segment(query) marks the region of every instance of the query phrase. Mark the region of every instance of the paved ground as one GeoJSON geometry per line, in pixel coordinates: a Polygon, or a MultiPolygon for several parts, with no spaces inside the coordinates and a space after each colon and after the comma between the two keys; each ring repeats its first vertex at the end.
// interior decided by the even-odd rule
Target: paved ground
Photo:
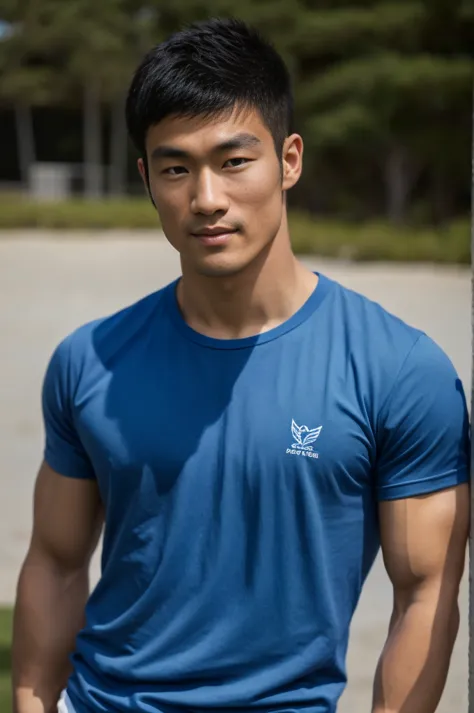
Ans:
{"type": "MultiPolygon", "coordinates": [[[[10,240],[3,235],[0,242],[0,412],[0,602],[12,602],[18,569],[28,543],[31,520],[31,500],[33,483],[42,450],[42,430],[40,416],[40,385],[48,357],[59,340],[67,333],[86,320],[109,313],[154,290],[172,279],[179,271],[177,256],[163,239],[138,237],[124,233],[115,240],[90,235],[63,243],[35,232],[34,237],[10,240]]],[[[470,323],[470,274],[466,270],[376,265],[355,265],[323,261],[310,261],[313,266],[345,284],[370,296],[410,323],[425,330],[446,350],[457,368],[469,394],[470,386],[471,330],[470,323]]],[[[340,713],[369,713],[373,671],[385,637],[391,605],[390,586],[379,561],[371,573],[353,623],[348,666],[350,683],[340,706],[340,713]]],[[[450,676],[438,713],[461,713],[467,710],[467,581],[462,593],[462,627],[453,657],[450,676]]],[[[97,556],[92,570],[94,579],[98,577],[97,556]]]]}

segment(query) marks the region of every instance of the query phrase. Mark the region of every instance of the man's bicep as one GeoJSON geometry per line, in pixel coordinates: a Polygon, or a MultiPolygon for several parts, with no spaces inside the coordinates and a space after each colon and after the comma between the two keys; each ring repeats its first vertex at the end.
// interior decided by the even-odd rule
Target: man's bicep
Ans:
{"type": "Polygon", "coordinates": [[[66,477],[53,470],[46,462],[42,463],[36,481],[34,499],[34,518],[32,539],[29,553],[30,559],[37,556],[49,558],[62,568],[72,570],[87,566],[99,540],[103,519],[101,501],[96,480],[66,477]]]}
{"type": "Polygon", "coordinates": [[[469,486],[465,484],[433,493],[404,499],[383,501],[379,504],[381,543],[385,565],[396,592],[409,598],[415,593],[422,593],[424,585],[449,591],[456,596],[464,565],[469,524],[469,486]]]}

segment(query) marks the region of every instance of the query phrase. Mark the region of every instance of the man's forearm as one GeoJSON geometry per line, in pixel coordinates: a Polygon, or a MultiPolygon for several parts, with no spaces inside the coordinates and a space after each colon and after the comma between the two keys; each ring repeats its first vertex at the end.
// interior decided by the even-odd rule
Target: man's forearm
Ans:
{"type": "Polygon", "coordinates": [[[66,682],[70,672],[69,655],[74,647],[75,638],[84,621],[84,610],[88,594],[88,574],[86,570],[66,572],[55,566],[38,560],[31,559],[26,561],[19,579],[15,611],[12,656],[12,672],[14,713],[55,713],[59,695],[66,682]]]}
{"type": "Polygon", "coordinates": [[[456,605],[442,606],[439,602],[429,602],[417,601],[409,606],[404,612],[392,617],[389,635],[377,668],[374,689],[374,699],[372,713],[434,713],[441,697],[447,677],[450,659],[459,626],[459,613],[456,605]]]}

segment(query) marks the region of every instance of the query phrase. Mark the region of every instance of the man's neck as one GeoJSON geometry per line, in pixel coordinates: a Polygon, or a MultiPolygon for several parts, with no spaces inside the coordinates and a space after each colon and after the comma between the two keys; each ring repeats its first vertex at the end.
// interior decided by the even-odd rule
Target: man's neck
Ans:
{"type": "Polygon", "coordinates": [[[279,245],[272,245],[267,254],[237,274],[227,277],[211,277],[183,272],[183,277],[178,284],[177,295],[178,303],[184,318],[190,327],[207,336],[220,339],[234,339],[243,338],[265,332],[280,325],[291,317],[307,301],[317,284],[317,277],[296,259],[287,240],[286,247],[284,241],[279,245]]]}

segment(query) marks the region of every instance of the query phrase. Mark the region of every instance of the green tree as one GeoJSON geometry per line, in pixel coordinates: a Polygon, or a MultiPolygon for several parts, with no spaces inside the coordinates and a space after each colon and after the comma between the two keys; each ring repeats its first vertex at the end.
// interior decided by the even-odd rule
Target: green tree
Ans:
{"type": "MultiPolygon", "coordinates": [[[[129,29],[129,20],[123,11],[121,0],[103,0],[99,3],[94,0],[43,0],[40,7],[42,26],[49,29],[51,46],[56,62],[60,61],[65,70],[68,102],[76,102],[78,96],[82,97],[85,195],[90,199],[101,197],[104,187],[104,149],[102,145],[103,106],[106,100],[116,99],[113,90],[123,76],[127,53],[126,40],[129,29]]],[[[118,134],[120,129],[114,129],[118,134]]]]}
{"type": "Polygon", "coordinates": [[[290,198],[293,204],[313,211],[365,217],[384,212],[395,224],[404,221],[416,205],[425,205],[425,218],[441,220],[468,205],[470,115],[472,98],[474,34],[474,5],[468,0],[247,0],[176,0],[169,4],[156,0],[23,0],[0,0],[0,17],[11,17],[12,34],[0,42],[0,62],[3,70],[0,82],[0,97],[16,109],[25,167],[33,155],[28,108],[42,102],[81,107],[84,118],[84,156],[87,196],[96,197],[102,193],[101,168],[110,156],[109,188],[112,193],[122,193],[125,184],[126,144],[123,104],[132,71],[146,50],[185,24],[212,16],[237,16],[258,27],[274,43],[288,63],[295,82],[297,129],[303,133],[306,145],[304,176],[290,198]],[[109,148],[101,145],[104,125],[110,126],[109,148]]]}
{"type": "MultiPolygon", "coordinates": [[[[463,143],[468,140],[473,63],[468,51],[468,32],[465,9],[458,4],[417,2],[377,3],[369,7],[340,7],[336,9],[313,11],[300,18],[300,25],[294,37],[299,60],[300,78],[298,89],[298,106],[314,163],[319,168],[340,152],[354,162],[363,161],[367,169],[372,164],[374,174],[385,187],[385,204],[388,217],[397,224],[406,218],[409,199],[417,177],[426,172],[435,188],[431,196],[440,209],[440,195],[448,204],[449,179],[457,169],[465,176],[463,143]],[[465,33],[465,48],[458,40],[465,33]],[[456,123],[461,130],[453,133],[456,123]]],[[[437,217],[444,217],[442,208],[437,217]]],[[[354,172],[350,170],[344,174],[351,176],[354,172]]]]}
{"type": "Polygon", "coordinates": [[[0,7],[0,17],[3,29],[0,39],[0,101],[2,105],[11,105],[15,112],[17,135],[18,158],[23,186],[28,186],[30,170],[36,159],[35,138],[32,116],[32,107],[43,106],[53,101],[51,69],[43,58],[42,36],[38,33],[33,13],[24,10],[16,0],[2,0],[0,7]]]}
{"type": "MultiPolygon", "coordinates": [[[[23,128],[21,145],[25,148],[31,144],[26,130],[24,102],[77,105],[79,97],[83,113],[83,137],[85,193],[88,198],[99,198],[104,188],[104,167],[107,150],[102,144],[104,109],[109,108],[111,114],[110,167],[109,182],[112,193],[119,194],[124,191],[126,172],[127,140],[124,123],[123,94],[134,66],[151,41],[149,34],[150,20],[142,3],[129,0],[103,0],[99,3],[94,0],[40,0],[30,0],[19,10],[19,4],[11,2],[18,18],[8,39],[3,42],[5,59],[3,63],[7,68],[0,89],[2,96],[18,105],[18,116],[24,120],[18,127],[23,128]]],[[[29,164],[35,158],[30,151],[29,164]]]]}

